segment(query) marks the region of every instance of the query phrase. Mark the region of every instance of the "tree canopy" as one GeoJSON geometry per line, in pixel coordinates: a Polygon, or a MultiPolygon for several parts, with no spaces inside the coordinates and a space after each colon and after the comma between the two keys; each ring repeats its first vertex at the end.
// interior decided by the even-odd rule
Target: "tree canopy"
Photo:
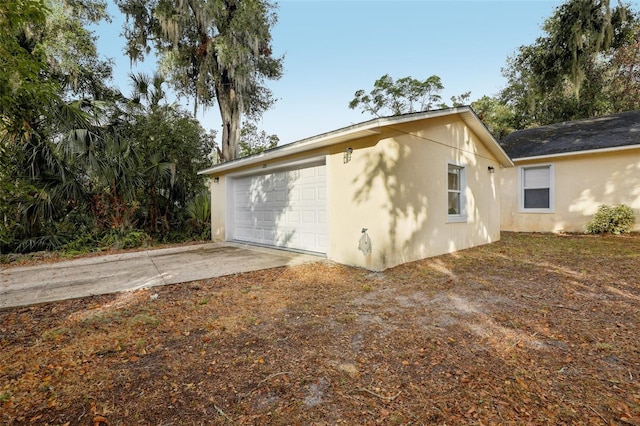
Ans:
{"type": "MultiPolygon", "coordinates": [[[[446,104],[441,102],[442,98],[440,94],[444,88],[439,76],[433,75],[423,80],[416,79],[409,76],[394,80],[390,75],[386,74],[374,82],[374,87],[368,93],[362,89],[356,91],[353,99],[349,104],[350,109],[359,108],[362,113],[368,113],[374,116],[379,117],[386,115],[397,115],[431,110],[435,108],[447,108],[446,104]]],[[[470,98],[470,92],[450,98],[455,107],[461,105],[470,98]]]]}
{"type": "Polygon", "coordinates": [[[127,97],[110,87],[111,64],[99,56],[89,24],[108,18],[104,1],[89,0],[17,0],[0,4],[0,119],[0,253],[62,248],[76,250],[144,243],[153,237],[162,240],[207,234],[202,217],[205,190],[204,181],[196,172],[208,164],[215,134],[207,134],[196,120],[176,105],[167,104],[161,76],[132,75],[132,97],[127,97]]]}
{"type": "MultiPolygon", "coordinates": [[[[598,116],[640,108],[640,23],[636,12],[623,2],[611,7],[610,0],[568,0],[555,9],[553,14],[542,25],[543,34],[530,45],[521,46],[512,56],[508,57],[502,72],[507,81],[505,87],[495,96],[483,96],[470,104],[493,134],[499,139],[512,131],[529,127],[598,116]]],[[[387,74],[375,81],[372,90],[357,90],[348,107],[376,116],[400,114],[447,107],[440,97],[444,87],[439,77],[434,75],[424,80],[406,77],[395,80],[387,74]]],[[[451,98],[451,105],[458,106],[469,102],[470,91],[451,98]]]]}
{"type": "Polygon", "coordinates": [[[117,0],[117,4],[128,19],[125,35],[128,41],[127,52],[132,61],[138,61],[154,49],[170,82],[178,94],[194,97],[197,105],[210,106],[217,101],[222,121],[222,156],[225,161],[237,159],[240,134],[240,125],[243,115],[257,117],[275,102],[270,91],[263,83],[268,79],[277,79],[281,76],[283,58],[277,58],[272,55],[270,30],[276,21],[275,6],[264,0],[217,0],[197,1],[117,0]]]}
{"type": "Polygon", "coordinates": [[[275,148],[279,144],[279,139],[277,135],[268,135],[266,131],[262,130],[259,131],[257,125],[249,121],[244,122],[240,133],[239,152],[239,157],[243,157],[259,153],[269,149],[275,148]]]}
{"type": "Polygon", "coordinates": [[[499,95],[501,102],[509,106],[512,112],[511,127],[517,129],[563,121],[592,117],[633,108],[632,99],[637,99],[637,94],[621,97],[620,87],[632,88],[633,62],[637,62],[637,18],[629,7],[623,4],[611,8],[608,0],[570,0],[556,8],[552,16],[547,19],[542,27],[545,33],[531,45],[520,47],[514,56],[509,57],[503,71],[507,84],[499,95]]]}

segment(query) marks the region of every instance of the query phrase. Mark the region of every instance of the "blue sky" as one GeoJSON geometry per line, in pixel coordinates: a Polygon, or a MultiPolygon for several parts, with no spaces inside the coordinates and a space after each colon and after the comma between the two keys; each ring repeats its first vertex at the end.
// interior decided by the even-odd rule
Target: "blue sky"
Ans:
{"type": "MultiPolygon", "coordinates": [[[[357,89],[371,90],[375,80],[388,73],[395,79],[408,76],[423,80],[434,74],[440,77],[444,86],[443,99],[448,102],[451,96],[471,90],[471,102],[485,95],[494,95],[506,84],[500,72],[508,57],[516,52],[519,46],[531,44],[542,34],[541,25],[562,2],[545,0],[537,1],[323,1],[283,0],[278,3],[278,22],[272,32],[274,55],[285,55],[284,74],[279,81],[268,83],[279,102],[264,115],[259,126],[270,134],[277,134],[282,144],[291,142],[367,120],[372,116],[348,109],[348,104],[357,89]]],[[[113,23],[101,25],[96,32],[99,52],[115,61],[114,84],[126,93],[130,92],[127,74],[131,71],[129,60],[122,52],[124,42],[119,36],[123,20],[116,7],[110,7],[113,23]]],[[[197,117],[206,129],[220,129],[220,120],[216,105],[197,117]]],[[[152,60],[136,66],[137,71],[152,72],[156,66],[152,60]]]]}

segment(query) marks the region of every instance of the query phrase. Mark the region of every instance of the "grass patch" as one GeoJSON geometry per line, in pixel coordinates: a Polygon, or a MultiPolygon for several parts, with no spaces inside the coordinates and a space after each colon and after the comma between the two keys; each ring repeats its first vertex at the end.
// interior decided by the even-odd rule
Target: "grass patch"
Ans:
{"type": "Polygon", "coordinates": [[[134,325],[143,325],[147,326],[156,327],[160,324],[160,320],[156,317],[147,313],[141,313],[136,315],[130,319],[130,323],[134,325]]]}

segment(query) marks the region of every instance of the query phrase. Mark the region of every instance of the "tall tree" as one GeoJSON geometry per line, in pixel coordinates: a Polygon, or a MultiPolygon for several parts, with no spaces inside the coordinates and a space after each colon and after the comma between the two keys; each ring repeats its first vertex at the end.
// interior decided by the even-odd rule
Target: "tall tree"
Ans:
{"type": "Polygon", "coordinates": [[[618,43],[614,38],[614,25],[619,24],[626,19],[627,11],[624,7],[616,7],[613,14],[608,0],[570,0],[557,8],[553,16],[546,21],[543,28],[548,35],[544,43],[549,49],[544,52],[547,68],[547,76],[551,77],[549,83],[558,85],[558,81],[567,78],[572,84],[577,98],[580,94],[580,90],[589,70],[595,63],[594,56],[609,49],[612,45],[618,43]]]}
{"type": "Polygon", "coordinates": [[[511,126],[513,121],[513,112],[509,106],[501,102],[498,98],[486,96],[483,97],[471,103],[471,106],[477,114],[480,119],[485,125],[495,138],[499,140],[514,130],[511,126]]]}
{"type": "Polygon", "coordinates": [[[537,39],[534,44],[520,47],[517,53],[509,58],[503,72],[508,84],[500,95],[503,102],[514,110],[512,127],[516,129],[562,121],[592,117],[616,111],[609,93],[609,87],[612,69],[607,59],[618,49],[628,43],[634,32],[636,18],[629,7],[621,3],[611,9],[609,0],[569,0],[557,8],[552,16],[545,21],[543,28],[545,35],[537,39]]]}
{"type": "MultiPolygon", "coordinates": [[[[368,113],[378,117],[386,115],[398,115],[408,113],[427,111],[437,108],[448,108],[446,104],[441,102],[442,98],[440,94],[444,88],[439,76],[433,75],[423,80],[416,79],[409,76],[395,80],[386,74],[374,82],[374,87],[368,94],[363,88],[354,93],[354,98],[349,104],[350,109],[359,108],[362,113],[368,113]]],[[[450,98],[454,106],[459,106],[469,100],[470,91],[450,98]]]]}
{"type": "Polygon", "coordinates": [[[86,24],[106,18],[106,4],[99,0],[18,0],[0,4],[0,59],[3,71],[0,75],[0,133],[1,169],[17,172],[12,174],[0,173],[0,186],[11,189],[6,193],[15,194],[15,198],[9,201],[17,226],[13,235],[18,238],[39,238],[46,231],[56,236],[52,224],[56,217],[63,217],[73,205],[74,174],[61,157],[57,144],[70,129],[87,128],[91,125],[90,103],[76,97],[93,97],[99,88],[104,94],[104,82],[110,75],[110,65],[99,60],[95,48],[95,37],[85,28],[86,24]]]}
{"type": "Polygon", "coordinates": [[[277,58],[272,55],[271,44],[271,29],[276,21],[275,6],[265,0],[116,0],[120,10],[127,16],[128,22],[125,32],[128,41],[127,52],[132,61],[142,60],[152,45],[159,56],[163,68],[177,93],[195,97],[195,105],[211,106],[217,100],[222,122],[222,154],[225,161],[237,158],[242,114],[257,117],[274,103],[271,93],[264,85],[265,79],[278,79],[282,73],[282,57],[277,58]]]}
{"type": "Polygon", "coordinates": [[[29,130],[29,123],[25,120],[27,113],[25,105],[34,106],[36,114],[44,114],[46,107],[58,99],[59,88],[54,81],[43,81],[41,74],[47,70],[47,60],[45,52],[39,48],[39,43],[50,12],[49,3],[45,0],[38,1],[16,0],[0,3],[0,71],[0,135],[5,143],[8,138],[14,138],[29,130]]]}
{"type": "Polygon", "coordinates": [[[615,50],[608,63],[611,74],[611,79],[608,92],[614,109],[620,111],[640,109],[640,25],[636,24],[635,28],[627,41],[619,48],[615,50]]]}
{"type": "Polygon", "coordinates": [[[117,238],[123,238],[136,227],[164,239],[169,232],[182,229],[181,216],[186,205],[205,188],[203,177],[196,172],[206,166],[213,147],[213,137],[205,133],[198,121],[174,104],[168,104],[164,96],[163,79],[158,75],[137,74],[130,76],[132,83],[132,95],[130,99],[123,96],[113,105],[105,109],[99,125],[91,132],[76,131],[59,143],[67,163],[73,166],[75,174],[84,178],[81,183],[89,199],[88,206],[100,231],[110,233],[117,238]]]}
{"type": "Polygon", "coordinates": [[[255,154],[260,153],[266,150],[275,148],[279,142],[279,138],[276,134],[268,135],[265,130],[258,131],[257,125],[253,122],[245,121],[241,129],[239,147],[240,149],[239,156],[243,157],[255,154]]]}
{"type": "Polygon", "coordinates": [[[355,92],[354,98],[349,104],[350,109],[360,108],[363,113],[367,112],[377,117],[384,115],[392,115],[431,110],[441,99],[440,93],[444,87],[439,76],[433,75],[424,80],[415,79],[409,76],[394,81],[387,73],[374,82],[374,88],[368,93],[362,89],[355,92]]]}

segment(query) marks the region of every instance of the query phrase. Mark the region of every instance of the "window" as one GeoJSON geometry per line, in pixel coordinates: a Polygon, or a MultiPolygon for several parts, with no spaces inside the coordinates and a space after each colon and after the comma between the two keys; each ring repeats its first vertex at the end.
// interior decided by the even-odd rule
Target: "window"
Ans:
{"type": "Polygon", "coordinates": [[[465,201],[464,197],[465,179],[465,168],[460,166],[449,164],[448,166],[447,189],[447,222],[462,222],[466,221],[465,201]]]}
{"type": "Polygon", "coordinates": [[[520,209],[524,211],[537,212],[551,212],[553,209],[553,170],[552,165],[544,165],[540,166],[521,167],[520,178],[520,209]]]}

